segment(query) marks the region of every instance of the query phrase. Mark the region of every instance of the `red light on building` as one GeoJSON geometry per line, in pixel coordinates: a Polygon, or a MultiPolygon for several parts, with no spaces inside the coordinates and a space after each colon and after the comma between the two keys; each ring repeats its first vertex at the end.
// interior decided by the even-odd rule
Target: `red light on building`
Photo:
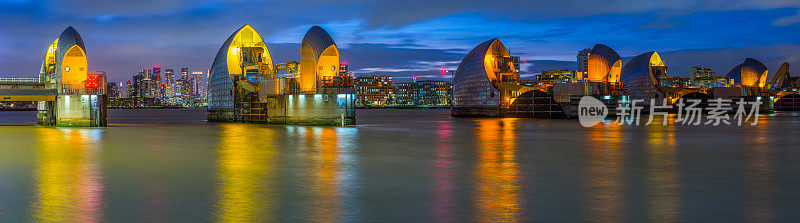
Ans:
{"type": "Polygon", "coordinates": [[[446,69],[441,69],[441,73],[443,74],[446,73],[446,69]]]}
{"type": "Polygon", "coordinates": [[[88,89],[97,89],[99,86],[98,77],[96,76],[88,76],[86,80],[85,87],[88,89]]]}

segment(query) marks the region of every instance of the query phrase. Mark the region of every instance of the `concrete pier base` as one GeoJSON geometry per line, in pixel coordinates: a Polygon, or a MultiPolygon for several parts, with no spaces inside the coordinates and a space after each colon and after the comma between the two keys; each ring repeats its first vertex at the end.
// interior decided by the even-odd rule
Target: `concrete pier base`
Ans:
{"type": "Polygon", "coordinates": [[[58,95],[55,101],[48,101],[40,102],[38,107],[37,120],[38,124],[48,126],[71,127],[103,127],[107,126],[107,105],[105,95],[58,95]]]}
{"type": "Polygon", "coordinates": [[[266,100],[261,101],[266,103],[267,113],[267,122],[273,124],[310,125],[330,125],[337,126],[355,125],[355,112],[353,102],[354,94],[300,94],[298,95],[276,95],[267,97],[266,100]]]}

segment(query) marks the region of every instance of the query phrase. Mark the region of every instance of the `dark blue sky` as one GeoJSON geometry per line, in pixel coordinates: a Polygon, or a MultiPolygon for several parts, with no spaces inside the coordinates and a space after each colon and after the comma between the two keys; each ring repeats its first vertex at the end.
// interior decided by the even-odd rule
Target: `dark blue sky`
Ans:
{"type": "MultiPolygon", "coordinates": [[[[445,78],[438,72],[442,68],[455,69],[468,50],[487,39],[499,38],[512,53],[528,61],[522,69],[525,77],[549,69],[574,69],[576,51],[601,43],[611,46],[623,57],[632,57],[651,50],[658,51],[669,67],[671,75],[686,76],[690,66],[708,66],[723,75],[747,57],[759,58],[774,73],[782,61],[797,62],[800,58],[800,1],[774,0],[680,0],[667,2],[658,0],[621,1],[617,0],[528,1],[522,0],[496,1],[444,0],[433,1],[421,0],[389,1],[361,0],[228,1],[178,0],[104,1],[74,0],[58,1],[0,0],[0,76],[36,76],[46,47],[67,26],[72,25],[80,32],[87,48],[90,70],[106,70],[112,82],[126,80],[139,69],[156,65],[166,68],[187,66],[194,70],[207,70],[223,41],[236,29],[244,24],[250,24],[264,37],[276,63],[299,59],[299,44],[306,30],[314,25],[322,26],[332,35],[341,48],[343,58],[357,75],[376,74],[394,75],[401,81],[412,74],[429,79],[445,78]]],[[[800,74],[800,64],[793,64],[792,74],[800,74]]]]}

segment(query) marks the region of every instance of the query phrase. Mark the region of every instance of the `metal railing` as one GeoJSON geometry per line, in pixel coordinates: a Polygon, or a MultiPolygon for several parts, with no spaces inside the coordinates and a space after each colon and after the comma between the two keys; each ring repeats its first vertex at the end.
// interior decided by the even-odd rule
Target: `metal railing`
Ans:
{"type": "Polygon", "coordinates": [[[0,83],[39,83],[40,81],[41,80],[37,77],[38,78],[19,77],[0,77],[0,83]]]}
{"type": "Polygon", "coordinates": [[[58,93],[61,95],[100,95],[105,93],[103,88],[88,89],[84,88],[66,85],[62,85],[61,91],[58,93]]]}

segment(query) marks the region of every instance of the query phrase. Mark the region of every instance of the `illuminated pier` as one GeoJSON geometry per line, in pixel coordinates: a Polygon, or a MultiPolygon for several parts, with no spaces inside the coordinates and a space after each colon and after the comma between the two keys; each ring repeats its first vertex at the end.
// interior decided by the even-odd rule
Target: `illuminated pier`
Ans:
{"type": "Polygon", "coordinates": [[[85,47],[82,38],[74,28],[70,26],[62,32],[60,36],[47,47],[39,74],[38,81],[28,81],[24,78],[10,78],[0,82],[0,101],[39,101],[37,117],[39,125],[85,127],[99,127],[106,126],[106,111],[105,76],[89,74],[85,47]]]}
{"type": "Polygon", "coordinates": [[[769,71],[765,65],[756,59],[748,58],[741,64],[735,67],[723,78],[714,79],[716,86],[680,84],[690,78],[669,77],[667,65],[656,51],[640,54],[624,64],[619,55],[611,47],[598,43],[590,50],[584,50],[587,63],[587,73],[581,72],[565,82],[529,81],[520,80],[519,58],[512,56],[502,43],[497,39],[492,39],[477,46],[465,56],[453,77],[453,105],[451,116],[458,117],[577,118],[577,109],[581,98],[585,96],[595,97],[606,105],[612,116],[619,100],[642,100],[638,105],[650,108],[652,99],[659,106],[666,100],[666,105],[672,105],[682,99],[701,99],[700,107],[707,107],[710,99],[718,98],[736,101],[742,99],[748,102],[761,101],[760,113],[771,113],[775,110],[800,110],[800,95],[798,89],[798,80],[789,74],[788,63],[784,63],[771,80],[767,80],[769,71]]]}
{"type": "Polygon", "coordinates": [[[324,92],[321,87],[324,81],[339,73],[339,49],[328,33],[320,27],[314,26],[307,33],[301,44],[301,63],[293,62],[274,64],[264,41],[252,27],[245,25],[231,35],[218,52],[211,69],[208,87],[208,121],[247,122],[282,124],[335,125],[355,125],[354,98],[352,92],[324,92]]]}

